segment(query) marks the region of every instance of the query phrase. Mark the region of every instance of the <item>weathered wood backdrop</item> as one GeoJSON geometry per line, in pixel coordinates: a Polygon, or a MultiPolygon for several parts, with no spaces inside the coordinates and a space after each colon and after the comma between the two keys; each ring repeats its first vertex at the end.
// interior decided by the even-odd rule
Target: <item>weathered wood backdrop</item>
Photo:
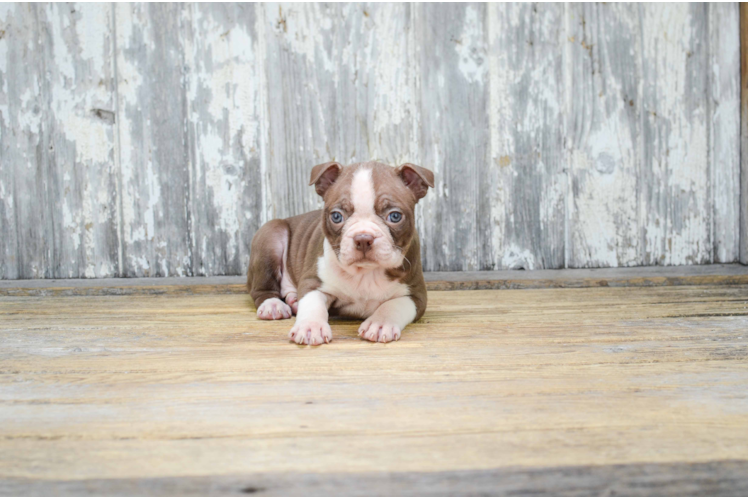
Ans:
{"type": "Polygon", "coordinates": [[[734,4],[521,4],[290,4],[221,5],[217,4],[2,4],[0,17],[0,278],[147,276],[243,274],[251,238],[262,222],[316,208],[320,202],[307,183],[310,166],[333,158],[344,163],[378,158],[393,165],[410,160],[435,170],[438,185],[424,201],[418,215],[426,270],[459,270],[691,264],[737,261],[740,247],[740,78],[739,7],[734,4]]]}

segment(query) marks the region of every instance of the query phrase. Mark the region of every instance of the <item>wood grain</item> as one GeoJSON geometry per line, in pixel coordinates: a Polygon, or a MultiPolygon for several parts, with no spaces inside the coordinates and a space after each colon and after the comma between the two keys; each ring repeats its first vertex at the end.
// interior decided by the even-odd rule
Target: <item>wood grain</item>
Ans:
{"type": "Polygon", "coordinates": [[[735,69],[740,66],[740,48],[735,46],[734,39],[739,38],[740,22],[739,6],[733,3],[709,3],[708,8],[709,32],[709,62],[708,105],[710,110],[709,139],[709,160],[712,178],[710,182],[711,195],[714,213],[712,230],[713,262],[736,262],[739,258],[741,203],[735,204],[734,199],[741,200],[740,173],[740,77],[735,69]]]}
{"type": "Polygon", "coordinates": [[[740,93],[741,105],[741,135],[740,158],[741,163],[740,192],[740,262],[748,265],[748,140],[748,5],[741,3],[739,12],[740,16],[741,89],[740,93]]]}
{"type": "Polygon", "coordinates": [[[0,80],[4,81],[0,93],[0,234],[0,276],[8,278],[33,277],[104,277],[117,275],[119,236],[116,216],[115,121],[115,93],[111,7],[107,5],[77,4],[56,5],[52,4],[24,5],[5,5],[0,15],[0,80]]]}
{"type": "MultiPolygon", "coordinates": [[[[638,195],[640,184],[639,170],[641,147],[641,68],[640,13],[637,4],[585,4],[570,5],[567,14],[568,31],[564,43],[567,56],[564,63],[567,84],[570,89],[566,119],[570,185],[569,201],[567,266],[575,268],[638,265],[642,263],[638,195]]],[[[652,188],[659,191],[662,185],[658,180],[652,188]]]]}
{"type": "Polygon", "coordinates": [[[510,467],[497,469],[424,472],[320,473],[296,472],[289,481],[289,474],[279,473],[272,474],[252,473],[236,475],[113,479],[61,480],[0,479],[0,494],[7,496],[226,496],[398,496],[689,496],[744,496],[748,490],[748,461],[717,461],[704,463],[658,463],[570,467],[510,467]]]}
{"type": "Polygon", "coordinates": [[[40,59],[41,55],[39,25],[36,4],[6,4],[1,7],[2,30],[4,34],[0,41],[0,75],[5,85],[0,85],[0,139],[2,146],[0,161],[0,223],[2,255],[0,261],[1,278],[12,279],[24,277],[53,277],[51,251],[45,232],[44,211],[38,208],[46,205],[47,195],[44,185],[47,173],[40,162],[44,149],[44,142],[42,126],[45,104],[42,90],[43,70],[40,59]]]}
{"type": "Polygon", "coordinates": [[[190,145],[187,127],[187,97],[183,87],[186,77],[184,39],[181,31],[185,7],[175,4],[125,4],[116,6],[117,58],[121,193],[121,213],[123,260],[123,275],[130,277],[150,276],[193,275],[190,201],[190,145]]]}
{"type": "Polygon", "coordinates": [[[321,208],[321,199],[309,186],[309,169],[314,165],[330,160],[333,153],[330,146],[335,143],[337,124],[331,117],[335,115],[335,94],[334,49],[332,32],[336,17],[336,7],[331,4],[310,3],[306,4],[267,4],[262,6],[266,50],[264,61],[267,83],[269,146],[268,168],[271,181],[269,196],[273,205],[273,217],[283,218],[321,208]]]}
{"type": "Polygon", "coordinates": [[[484,268],[479,264],[478,250],[481,246],[477,221],[482,218],[489,206],[487,199],[489,192],[481,182],[486,176],[488,165],[489,141],[486,39],[486,4],[419,4],[416,8],[416,37],[420,43],[419,73],[420,162],[435,172],[436,186],[432,193],[421,201],[422,224],[420,228],[423,241],[428,242],[422,253],[424,268],[436,271],[464,270],[469,271],[484,268]]]}
{"type": "Polygon", "coordinates": [[[262,57],[257,32],[256,5],[204,4],[185,5],[185,21],[181,29],[185,39],[188,112],[188,137],[190,145],[189,210],[193,275],[245,274],[249,259],[249,242],[263,221],[263,190],[267,184],[260,174],[262,155],[267,153],[262,133],[262,90],[261,67],[262,57]]]}
{"type": "Polygon", "coordinates": [[[489,4],[490,125],[491,155],[489,166],[480,172],[479,185],[488,192],[488,202],[482,206],[478,226],[481,233],[482,257],[480,269],[536,269],[565,267],[567,203],[568,199],[566,170],[567,160],[564,145],[564,128],[566,96],[570,90],[564,78],[564,6],[557,4],[489,4]]]}
{"type": "Polygon", "coordinates": [[[642,216],[643,264],[695,264],[709,262],[712,251],[711,233],[708,200],[710,181],[708,162],[707,104],[706,87],[708,82],[707,22],[706,7],[702,4],[652,4],[638,7],[642,10],[642,153],[640,207],[642,216]]]}
{"type": "MultiPolygon", "coordinates": [[[[355,337],[356,321],[333,321],[334,343],[318,348],[299,348],[285,338],[291,321],[267,322],[258,321],[246,295],[61,297],[0,297],[0,481],[6,485],[66,481],[176,478],[212,478],[268,473],[289,485],[296,473],[338,475],[486,471],[513,468],[538,469],[632,466],[646,483],[648,464],[735,463],[741,468],[748,458],[748,369],[748,285],[713,287],[674,287],[432,292],[425,318],[405,330],[402,341],[388,345],[370,344],[355,337]]],[[[726,477],[719,465],[711,477],[726,477]]]]}
{"type": "Polygon", "coordinates": [[[307,184],[310,167],[332,159],[346,163],[376,158],[394,165],[410,160],[437,171],[437,185],[416,212],[426,271],[461,271],[719,263],[746,261],[748,177],[739,165],[738,54],[740,39],[737,4],[616,5],[408,4],[97,5],[35,4],[0,7],[0,279],[231,275],[245,272],[250,238],[263,222],[317,208],[321,200],[307,184]]]}
{"type": "MultiPolygon", "coordinates": [[[[39,46],[44,75],[40,83],[44,101],[42,105],[43,154],[38,155],[43,170],[46,195],[42,199],[45,234],[51,253],[45,277],[105,277],[119,274],[119,237],[117,219],[117,171],[115,167],[115,133],[116,85],[114,72],[113,9],[111,5],[97,4],[41,4],[36,7],[39,26],[39,46]]],[[[41,200],[31,200],[37,206],[41,200]]]]}
{"type": "Polygon", "coordinates": [[[418,138],[417,81],[420,66],[415,64],[416,50],[420,45],[415,35],[413,5],[406,3],[339,3],[332,34],[335,51],[334,70],[336,74],[335,119],[338,135],[330,145],[334,159],[348,163],[376,159],[391,165],[419,162],[418,138]]]}

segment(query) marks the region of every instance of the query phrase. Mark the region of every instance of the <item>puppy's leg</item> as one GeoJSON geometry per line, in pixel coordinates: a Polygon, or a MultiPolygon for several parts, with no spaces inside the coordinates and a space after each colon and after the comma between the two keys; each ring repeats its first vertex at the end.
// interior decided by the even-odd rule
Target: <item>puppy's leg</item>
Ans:
{"type": "Polygon", "coordinates": [[[292,315],[292,308],[281,299],[281,281],[283,277],[284,254],[287,252],[290,230],[285,220],[276,219],[268,222],[260,228],[253,238],[251,246],[247,285],[256,307],[258,318],[267,320],[278,319],[289,319],[292,315]]]}
{"type": "Polygon", "coordinates": [[[329,315],[328,310],[330,303],[330,297],[326,294],[317,290],[313,290],[305,294],[299,302],[297,315],[295,324],[289,334],[290,340],[299,344],[318,345],[324,343],[329,343],[332,339],[332,334],[328,319],[329,315]]]}
{"type": "Polygon", "coordinates": [[[414,301],[409,297],[400,297],[385,302],[367,319],[362,323],[359,329],[359,336],[367,340],[374,342],[385,342],[395,341],[400,338],[402,330],[415,319],[417,310],[414,301]]]}
{"type": "Polygon", "coordinates": [[[282,275],[280,285],[280,292],[281,296],[285,302],[291,309],[294,315],[298,310],[298,298],[297,290],[292,281],[287,267],[288,251],[288,245],[286,245],[286,249],[283,254],[282,265],[282,275]]]}

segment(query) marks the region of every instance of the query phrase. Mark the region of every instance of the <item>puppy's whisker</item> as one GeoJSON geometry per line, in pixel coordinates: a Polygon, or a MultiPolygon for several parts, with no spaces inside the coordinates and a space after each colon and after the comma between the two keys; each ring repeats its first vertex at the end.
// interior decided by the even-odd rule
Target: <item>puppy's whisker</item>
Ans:
{"type": "Polygon", "coordinates": [[[406,261],[407,262],[409,266],[409,270],[412,269],[412,265],[410,261],[406,258],[408,257],[403,257],[404,261],[406,261]]]}
{"type": "Polygon", "coordinates": [[[399,246],[395,245],[393,245],[394,248],[402,254],[403,254],[403,260],[407,262],[409,266],[409,268],[408,270],[412,269],[412,264],[407,257],[405,257],[404,253],[405,253],[403,248],[399,246]]]}

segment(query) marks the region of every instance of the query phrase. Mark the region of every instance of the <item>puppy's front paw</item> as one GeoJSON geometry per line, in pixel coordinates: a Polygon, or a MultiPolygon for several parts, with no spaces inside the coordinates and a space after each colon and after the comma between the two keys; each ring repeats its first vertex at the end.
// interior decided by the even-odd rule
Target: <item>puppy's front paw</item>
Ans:
{"type": "Polygon", "coordinates": [[[400,326],[384,321],[379,321],[374,318],[369,318],[362,323],[358,331],[361,338],[374,342],[380,342],[385,343],[399,340],[401,333],[400,326]]]}
{"type": "Polygon", "coordinates": [[[271,298],[264,301],[257,310],[257,315],[259,319],[270,320],[289,319],[292,315],[292,310],[289,305],[277,298],[271,298]]]}
{"type": "Polygon", "coordinates": [[[332,341],[332,332],[329,324],[325,322],[309,321],[297,321],[289,334],[290,340],[296,342],[297,344],[318,345],[332,341]]]}
{"type": "Polygon", "coordinates": [[[293,292],[286,294],[285,300],[284,298],[286,304],[288,304],[291,308],[295,315],[298,311],[298,300],[297,293],[293,292]]]}

